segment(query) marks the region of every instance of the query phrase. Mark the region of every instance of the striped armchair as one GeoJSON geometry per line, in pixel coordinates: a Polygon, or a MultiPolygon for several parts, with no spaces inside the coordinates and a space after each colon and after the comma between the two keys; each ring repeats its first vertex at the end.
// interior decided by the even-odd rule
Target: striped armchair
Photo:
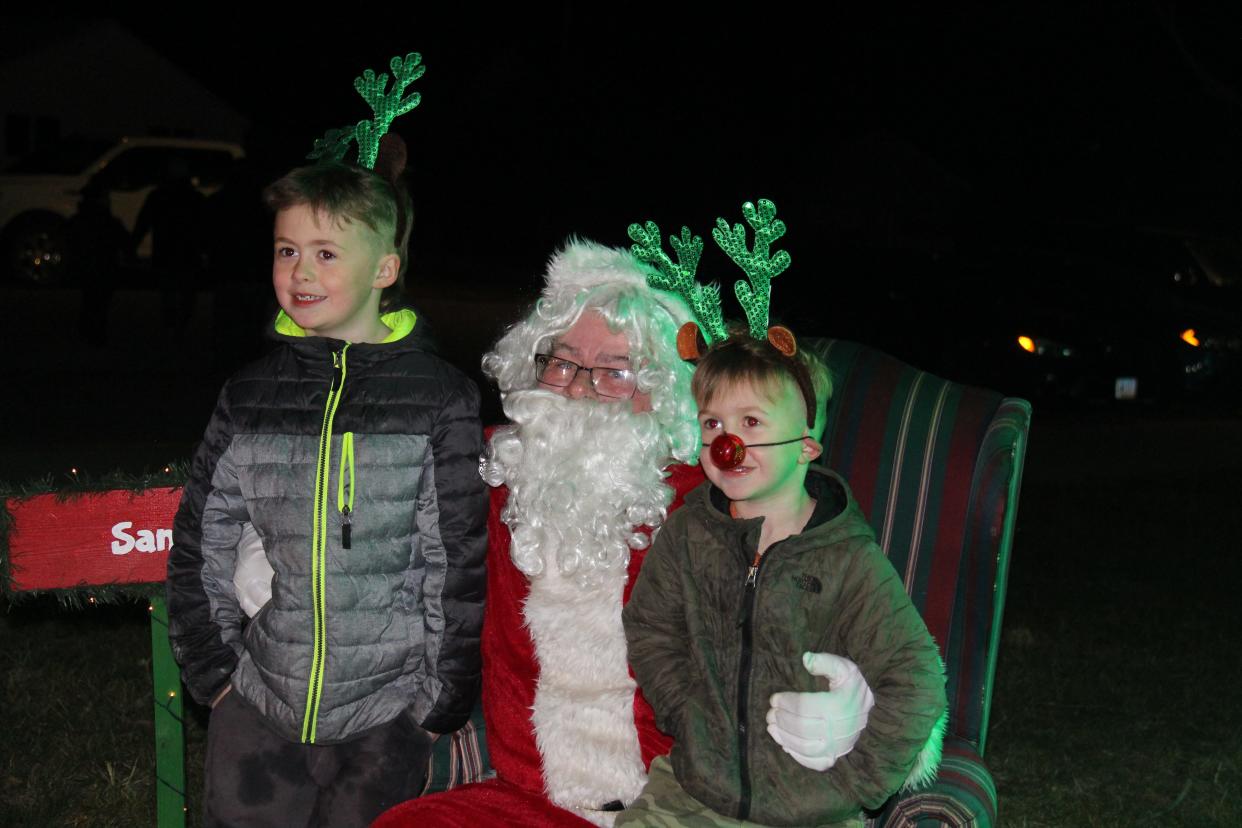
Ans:
{"type": "Polygon", "coordinates": [[[946,664],[950,720],[939,777],[932,788],[892,800],[869,824],[875,826],[992,826],[997,820],[997,794],[983,759],[1008,569],[1031,409],[1026,401],[940,379],[868,347],[842,340],[807,340],[802,343],[820,355],[831,370],[835,388],[824,436],[823,463],[843,474],[876,532],[877,540],[899,573],[940,648],[946,664]]]}

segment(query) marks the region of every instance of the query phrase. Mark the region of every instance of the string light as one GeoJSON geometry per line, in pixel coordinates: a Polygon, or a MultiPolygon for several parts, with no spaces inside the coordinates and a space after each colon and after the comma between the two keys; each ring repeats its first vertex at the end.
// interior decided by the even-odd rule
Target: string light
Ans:
{"type": "Polygon", "coordinates": [[[172,470],[170,466],[165,466],[163,470],[165,474],[170,474],[172,470]]]}

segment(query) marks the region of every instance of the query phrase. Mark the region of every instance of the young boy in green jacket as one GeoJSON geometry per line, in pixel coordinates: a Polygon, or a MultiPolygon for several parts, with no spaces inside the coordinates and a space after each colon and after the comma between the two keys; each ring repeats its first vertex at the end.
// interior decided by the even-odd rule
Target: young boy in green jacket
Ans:
{"type": "Polygon", "coordinates": [[[810,463],[819,456],[830,382],[824,365],[804,352],[788,355],[771,342],[736,334],[711,348],[699,363],[693,386],[704,443],[700,459],[709,480],[691,493],[658,534],[623,615],[632,669],[662,728],[676,739],[670,757],[655,760],[646,789],[616,825],[731,825],[743,822],[776,825],[862,825],[862,809],[877,809],[902,786],[916,786],[934,777],[946,701],[943,671],[936,646],[842,478],[810,463]],[[861,731],[849,726],[861,692],[868,713],[861,731]]]}

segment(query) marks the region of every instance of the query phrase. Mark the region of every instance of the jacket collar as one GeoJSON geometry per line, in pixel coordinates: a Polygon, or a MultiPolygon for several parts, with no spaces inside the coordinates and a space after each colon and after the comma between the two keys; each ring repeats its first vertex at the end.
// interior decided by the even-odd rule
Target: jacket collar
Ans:
{"type": "MultiPolygon", "coordinates": [[[[399,308],[380,315],[381,321],[391,330],[391,334],[378,344],[386,344],[400,341],[413,332],[418,317],[412,308],[399,308]]],[[[311,337],[286,314],[283,310],[279,310],[274,323],[274,334],[279,338],[305,339],[311,337]]],[[[334,342],[341,340],[327,340],[334,342]]]]}
{"type": "MultiPolygon", "coordinates": [[[[835,523],[841,518],[858,510],[846,481],[836,472],[819,465],[811,464],[804,485],[809,494],[816,500],[816,507],[803,532],[835,523]]],[[[744,534],[753,531],[757,533],[761,527],[763,518],[740,519],[732,517],[729,511],[730,502],[722,491],[707,480],[687,496],[687,501],[693,502],[705,512],[713,522],[719,523],[734,531],[744,534]]]]}

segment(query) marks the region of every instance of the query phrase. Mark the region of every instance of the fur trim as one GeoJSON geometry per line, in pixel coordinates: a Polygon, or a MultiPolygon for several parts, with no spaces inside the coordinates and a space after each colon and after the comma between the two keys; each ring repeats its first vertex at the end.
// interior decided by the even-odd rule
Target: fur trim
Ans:
{"type": "Polygon", "coordinates": [[[936,778],[942,755],[944,737],[949,717],[947,708],[941,715],[933,727],[924,746],[916,757],[914,765],[901,789],[902,793],[924,788],[930,785],[936,778]]]}
{"type": "Polygon", "coordinates": [[[570,286],[581,289],[607,284],[647,285],[647,274],[653,272],[624,248],[611,248],[589,240],[570,238],[564,247],[554,253],[549,262],[546,279],[547,288],[556,289],[570,286]]]}
{"type": "Polygon", "coordinates": [[[599,824],[611,824],[614,814],[597,811],[601,805],[618,799],[627,804],[637,797],[647,781],[633,715],[636,684],[629,674],[621,615],[624,572],[590,589],[583,589],[576,579],[561,574],[556,566],[548,566],[540,576],[532,579],[530,593],[523,610],[533,640],[540,671],[531,719],[540,753],[547,795],[553,802],[599,824]]]}
{"type": "Polygon", "coordinates": [[[550,348],[557,338],[570,329],[589,308],[600,312],[612,330],[624,333],[630,346],[631,364],[637,367],[639,388],[650,393],[654,418],[669,448],[662,459],[674,458],[690,465],[698,461],[701,437],[694,400],[690,387],[694,368],[680,358],[675,347],[677,327],[691,318],[690,309],[679,295],[650,287],[645,281],[650,270],[625,249],[605,247],[590,241],[572,239],[549,260],[546,284],[528,316],[512,326],[481,362],[484,374],[496,380],[503,401],[515,392],[531,389],[536,384],[531,364],[536,354],[550,348]]]}

